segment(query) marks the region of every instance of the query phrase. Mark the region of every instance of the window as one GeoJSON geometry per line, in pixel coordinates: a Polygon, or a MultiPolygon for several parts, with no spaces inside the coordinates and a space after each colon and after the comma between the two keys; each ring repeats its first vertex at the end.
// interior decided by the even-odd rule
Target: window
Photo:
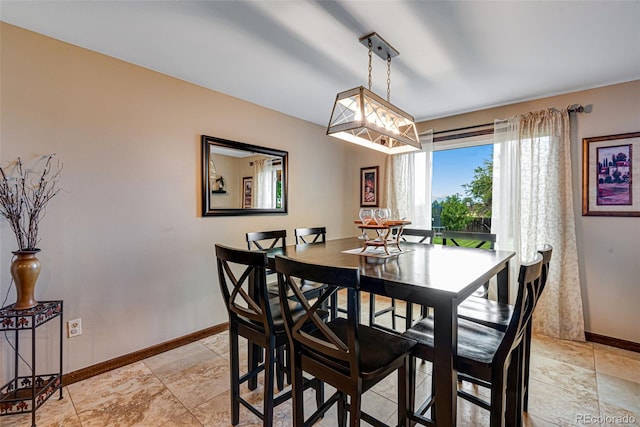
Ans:
{"type": "Polygon", "coordinates": [[[493,144],[474,145],[465,147],[434,150],[432,166],[432,228],[437,231],[445,229],[481,232],[490,232],[491,226],[491,189],[493,165],[493,144]]]}
{"type": "Polygon", "coordinates": [[[493,135],[489,134],[468,138],[438,142],[433,145],[433,152],[419,152],[410,154],[403,158],[397,156],[393,162],[391,173],[394,182],[406,182],[402,185],[395,184],[391,192],[395,194],[395,208],[405,208],[414,226],[431,228],[437,231],[445,229],[490,232],[493,135]],[[413,177],[409,182],[403,181],[402,176],[413,177]]]}

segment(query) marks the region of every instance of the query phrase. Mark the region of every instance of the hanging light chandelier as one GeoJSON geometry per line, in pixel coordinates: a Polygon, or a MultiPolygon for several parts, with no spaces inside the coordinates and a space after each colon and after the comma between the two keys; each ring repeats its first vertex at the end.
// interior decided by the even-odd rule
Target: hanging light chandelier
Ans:
{"type": "Polygon", "coordinates": [[[360,86],[337,94],[327,131],[327,134],[350,142],[390,154],[412,151],[421,149],[413,116],[390,103],[390,88],[391,58],[400,54],[375,32],[374,32],[359,39],[361,43],[368,47],[368,89],[360,86]],[[387,96],[386,100],[372,92],[371,87],[372,55],[373,51],[387,62],[387,96]]]}

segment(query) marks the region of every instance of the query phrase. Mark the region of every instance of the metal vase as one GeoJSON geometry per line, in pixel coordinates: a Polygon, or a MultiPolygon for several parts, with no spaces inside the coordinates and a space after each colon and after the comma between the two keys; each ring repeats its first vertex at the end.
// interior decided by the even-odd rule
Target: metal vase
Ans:
{"type": "Polygon", "coordinates": [[[32,308],[38,304],[34,296],[34,292],[37,279],[40,273],[41,267],[40,262],[36,256],[40,249],[36,250],[26,250],[13,252],[15,258],[11,265],[11,273],[16,287],[17,295],[17,300],[13,309],[19,310],[32,308]]]}

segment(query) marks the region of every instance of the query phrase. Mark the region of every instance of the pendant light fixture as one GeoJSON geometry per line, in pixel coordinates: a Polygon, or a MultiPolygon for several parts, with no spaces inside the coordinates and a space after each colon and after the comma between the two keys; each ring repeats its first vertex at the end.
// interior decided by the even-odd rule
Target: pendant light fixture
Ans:
{"type": "Polygon", "coordinates": [[[390,103],[390,87],[391,59],[400,54],[376,33],[371,33],[359,39],[361,43],[368,47],[368,89],[360,86],[337,94],[330,121],[327,130],[327,134],[347,141],[390,154],[412,151],[421,149],[413,116],[390,103]],[[373,51],[387,62],[387,96],[386,100],[372,92],[371,87],[372,55],[373,51]]]}

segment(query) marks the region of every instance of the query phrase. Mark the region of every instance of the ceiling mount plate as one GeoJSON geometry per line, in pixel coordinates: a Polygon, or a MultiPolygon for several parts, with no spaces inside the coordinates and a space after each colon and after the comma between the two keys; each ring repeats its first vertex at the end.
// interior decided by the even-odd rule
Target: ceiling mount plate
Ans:
{"type": "Polygon", "coordinates": [[[388,57],[393,58],[399,55],[399,52],[395,49],[381,37],[377,33],[373,32],[360,38],[359,40],[362,44],[368,48],[368,43],[371,39],[372,48],[371,46],[372,51],[381,58],[386,61],[388,57]]]}

